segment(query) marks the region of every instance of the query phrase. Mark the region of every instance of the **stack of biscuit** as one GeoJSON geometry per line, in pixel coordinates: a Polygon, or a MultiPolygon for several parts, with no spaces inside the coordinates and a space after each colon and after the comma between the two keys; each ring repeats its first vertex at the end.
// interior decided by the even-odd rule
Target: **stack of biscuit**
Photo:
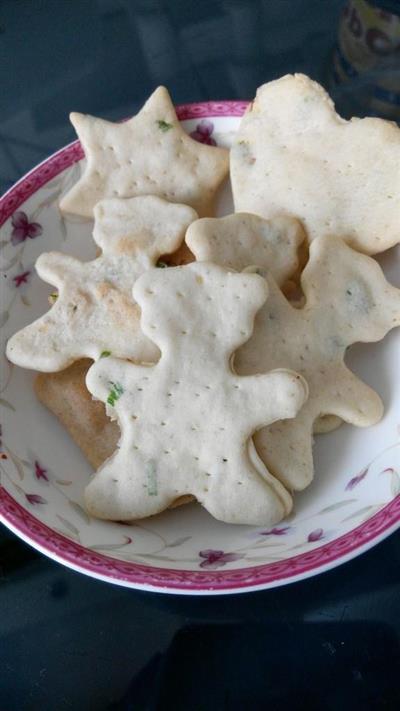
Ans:
{"type": "Polygon", "coordinates": [[[231,150],[199,144],[183,132],[166,88],[157,89],[136,117],[118,125],[80,114],[70,115],[87,157],[83,175],[59,204],[62,211],[94,219],[93,237],[101,254],[86,264],[60,253],[41,254],[36,265],[39,276],[57,289],[50,311],[9,339],[6,356],[17,365],[39,371],[35,386],[38,398],[59,418],[96,471],[85,490],[85,505],[89,514],[102,519],[129,521],[149,516],[194,498],[221,522],[272,526],[292,511],[293,493],[310,485],[314,475],[312,448],[314,434],[331,431],[343,422],[364,427],[378,422],[384,412],[381,398],[344,365],[346,350],[352,343],[377,341],[400,322],[400,291],[389,284],[373,256],[399,243],[400,129],[394,124],[377,118],[341,119],[323,88],[304,75],[289,75],[261,87],[241,121],[231,150]],[[213,217],[214,200],[230,168],[235,213],[224,218],[213,217]]]}

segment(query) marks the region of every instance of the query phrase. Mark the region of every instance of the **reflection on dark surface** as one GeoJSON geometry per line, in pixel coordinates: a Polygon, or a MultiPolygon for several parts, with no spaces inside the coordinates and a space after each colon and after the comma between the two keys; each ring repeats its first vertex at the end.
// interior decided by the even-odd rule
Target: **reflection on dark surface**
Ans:
{"type": "Polygon", "coordinates": [[[396,637],[388,626],[377,623],[344,623],[294,623],[284,628],[278,624],[248,626],[224,624],[186,626],[176,634],[164,654],[156,654],[131,682],[128,692],[120,702],[110,706],[110,711],[133,711],[138,708],[150,711],[219,709],[241,711],[245,708],[260,711],[265,709],[301,711],[313,711],[337,709],[356,711],[368,709],[395,708],[398,701],[398,674],[400,659],[400,647],[396,637]]]}
{"type": "MultiPolygon", "coordinates": [[[[186,646],[189,658],[197,644],[186,642],[192,632],[184,632],[171,644],[179,631],[194,627],[210,658],[224,625],[233,631],[220,656],[225,673],[241,680],[252,679],[254,663],[253,650],[258,650],[264,682],[279,683],[268,671],[275,657],[292,659],[294,638],[297,646],[307,639],[309,678],[314,674],[313,666],[322,674],[336,674],[339,691],[355,693],[373,686],[387,694],[386,705],[365,705],[364,709],[399,709],[400,692],[393,684],[393,668],[399,669],[400,606],[399,583],[400,557],[400,532],[354,561],[332,571],[300,583],[257,593],[212,597],[186,597],[134,591],[99,582],[73,572],[35,553],[6,533],[4,539],[12,545],[0,548],[0,708],[9,711],[50,708],[57,699],[57,709],[108,709],[112,704],[133,703],[132,693],[138,694],[145,677],[149,698],[155,703],[162,688],[157,680],[176,646],[186,646]],[[344,670],[343,659],[351,658],[351,668],[361,670],[364,680],[360,687],[344,670]],[[330,655],[331,643],[337,651],[330,655]]],[[[215,687],[214,679],[198,673],[191,684],[205,694],[215,687]]],[[[279,677],[289,694],[288,680],[301,669],[303,651],[290,671],[282,666],[279,677]]],[[[353,707],[332,700],[329,710],[345,711],[353,707]]],[[[230,709],[236,706],[192,706],[188,709],[230,709]]],[[[143,705],[129,706],[140,711],[160,707],[143,705]]],[[[318,686],[318,693],[325,691],[323,684],[318,686]]],[[[311,708],[326,708],[321,704],[311,708]]]]}
{"type": "Polygon", "coordinates": [[[0,194],[35,164],[75,137],[67,115],[73,110],[116,119],[135,113],[158,84],[166,84],[176,103],[214,99],[252,98],[258,85],[289,71],[302,71],[322,81],[327,75],[342,0],[325,2],[321,13],[321,0],[280,0],[276,2],[257,0],[202,0],[198,2],[187,0],[87,0],[80,2],[65,0],[3,0],[0,5],[1,45],[0,80],[0,194]]]}
{"type": "MultiPolygon", "coordinates": [[[[5,529],[0,529],[0,711],[116,709],[208,709],[317,709],[338,710],[400,709],[400,695],[395,685],[395,669],[399,669],[400,601],[400,536],[399,532],[363,556],[322,576],[271,591],[225,597],[197,598],[150,594],[116,587],[76,574],[34,552],[5,529]]],[[[75,137],[67,118],[71,109],[116,119],[135,113],[157,84],[166,83],[176,103],[212,99],[251,99],[258,85],[287,72],[302,71],[327,84],[342,0],[169,0],[1,0],[0,11],[0,193],[46,156],[75,137]]]]}

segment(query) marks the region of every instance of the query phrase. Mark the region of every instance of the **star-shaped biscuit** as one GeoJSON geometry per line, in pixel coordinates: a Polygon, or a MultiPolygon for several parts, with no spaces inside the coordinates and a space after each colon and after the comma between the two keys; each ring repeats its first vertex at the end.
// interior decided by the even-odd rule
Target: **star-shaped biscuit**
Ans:
{"type": "Polygon", "coordinates": [[[155,265],[161,254],[174,252],[182,242],[187,227],[197,216],[194,210],[188,206],[169,203],[155,196],[124,199],[103,200],[95,206],[94,240],[103,251],[100,257],[84,263],[73,257],[56,252],[44,253],[37,259],[36,267],[40,277],[58,289],[58,296],[53,306],[46,314],[14,335],[7,344],[7,357],[19,366],[46,372],[54,372],[67,367],[76,360],[86,357],[97,360],[102,354],[128,358],[138,362],[153,362],[159,358],[158,348],[140,330],[140,309],[131,296],[133,284],[142,273],[155,265]]]}
{"type": "Polygon", "coordinates": [[[398,243],[400,239],[399,215],[400,205],[400,130],[395,123],[376,118],[343,120],[335,111],[332,101],[321,86],[304,75],[297,74],[282,77],[259,88],[255,99],[242,119],[231,153],[231,178],[235,210],[252,212],[268,218],[283,214],[295,216],[302,221],[310,241],[319,236],[330,235],[340,236],[355,249],[368,254],[378,253],[398,243]]]}
{"type": "Polygon", "coordinates": [[[301,376],[285,369],[261,375],[238,377],[230,368],[230,357],[234,350],[251,335],[255,313],[267,297],[267,283],[256,274],[238,274],[209,263],[193,263],[186,266],[160,270],[151,270],[136,282],[133,296],[142,309],[141,325],[144,333],[156,343],[162,354],[157,365],[144,367],[113,358],[101,359],[90,368],[86,382],[91,393],[108,405],[109,412],[118,418],[121,430],[120,448],[100,469],[86,489],[85,496],[86,507],[91,514],[104,519],[129,520],[145,517],[162,511],[181,495],[192,494],[216,518],[226,522],[271,525],[290,511],[291,498],[284,488],[268,471],[256,454],[251,437],[256,429],[275,420],[295,416],[307,396],[307,386],[301,376]]]}
{"type": "Polygon", "coordinates": [[[291,490],[304,489],[313,478],[312,439],[313,424],[320,415],[335,415],[349,423],[359,426],[369,426],[379,421],[383,412],[383,405],[378,395],[345,366],[344,358],[347,347],[356,342],[372,342],[381,340],[390,329],[400,325],[400,291],[389,284],[376,260],[353,250],[337,237],[322,237],[313,241],[310,247],[310,260],[302,274],[301,283],[307,301],[303,308],[294,308],[286,299],[276,284],[272,276],[268,274],[269,298],[256,317],[253,337],[236,352],[234,364],[239,374],[261,373],[280,366],[293,369],[303,375],[309,386],[309,398],[295,419],[275,423],[259,431],[254,438],[257,451],[271,472],[291,490]]]}
{"type": "Polygon", "coordinates": [[[83,147],[87,161],[82,177],[61,201],[60,210],[91,218],[96,203],[102,199],[115,197],[126,198],[143,195],[155,195],[174,202],[190,205],[201,215],[212,215],[214,197],[218,188],[228,173],[229,155],[227,150],[198,143],[187,135],[178,120],[168,92],[164,87],[158,87],[150,97],[139,113],[128,121],[117,123],[73,112],[70,117],[83,147]]]}

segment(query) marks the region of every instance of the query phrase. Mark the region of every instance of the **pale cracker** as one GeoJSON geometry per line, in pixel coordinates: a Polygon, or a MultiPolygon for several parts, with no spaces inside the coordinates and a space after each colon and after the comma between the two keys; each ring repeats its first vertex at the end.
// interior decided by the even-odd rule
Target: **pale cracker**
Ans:
{"type": "MultiPolygon", "coordinates": [[[[117,422],[107,417],[104,404],[99,401],[93,400],[86,387],[85,378],[92,361],[84,359],[75,363],[65,370],[55,373],[39,373],[35,379],[34,388],[39,401],[51,411],[59,420],[94,469],[98,468],[115,452],[120,436],[120,432],[117,422]]],[[[170,509],[193,501],[193,497],[188,496],[178,498],[171,504],[170,509]]]]}
{"type": "Polygon", "coordinates": [[[400,204],[400,130],[395,123],[376,118],[353,119],[346,121],[336,114],[333,103],[323,88],[302,74],[288,75],[264,85],[258,89],[256,97],[243,118],[231,151],[231,179],[236,211],[249,211],[269,219],[282,214],[292,215],[302,220],[310,240],[329,234],[340,236],[354,248],[368,254],[378,253],[398,243],[400,239],[399,216],[400,204]]]}
{"type": "Polygon", "coordinates": [[[170,201],[190,205],[201,215],[213,215],[213,203],[218,188],[228,173],[229,155],[227,149],[200,144],[187,135],[178,120],[168,92],[164,87],[158,87],[150,97],[139,113],[128,121],[117,123],[73,112],[70,117],[83,147],[87,161],[82,177],[60,202],[60,210],[91,218],[96,203],[105,198],[119,197],[126,198],[141,195],[156,195],[170,201]]]}
{"type": "MultiPolygon", "coordinates": [[[[254,265],[268,270],[287,296],[288,279],[294,276],[300,278],[301,270],[305,260],[304,247],[305,233],[299,221],[293,218],[283,216],[268,220],[246,213],[235,213],[222,218],[204,218],[194,221],[187,230],[185,241],[197,261],[209,261],[237,271],[243,271],[254,265]]],[[[314,426],[314,433],[330,432],[342,423],[331,415],[316,419],[314,426]]]]}
{"type": "Polygon", "coordinates": [[[329,414],[317,417],[313,424],[313,430],[314,434],[324,434],[329,433],[339,428],[343,423],[342,419],[334,415],[327,415],[329,414]]]}
{"type": "Polygon", "coordinates": [[[291,497],[277,480],[270,475],[255,452],[251,436],[257,428],[278,419],[295,416],[307,396],[307,384],[297,373],[280,370],[260,376],[239,377],[230,370],[229,361],[232,352],[251,335],[255,313],[265,301],[268,292],[266,282],[256,274],[236,274],[209,263],[193,263],[183,267],[150,271],[136,282],[133,293],[142,310],[141,326],[144,332],[156,342],[163,355],[156,366],[139,366],[113,358],[101,359],[90,368],[86,384],[94,396],[107,403],[118,419],[122,433],[120,447],[100,470],[86,489],[85,499],[87,510],[99,518],[123,520],[142,518],[162,511],[180,495],[192,494],[215,517],[226,522],[272,525],[288,513],[292,505],[291,497]]]}
{"type": "Polygon", "coordinates": [[[313,241],[310,247],[310,260],[302,274],[301,283],[306,299],[305,307],[296,309],[287,301],[269,274],[268,279],[270,294],[267,302],[256,316],[253,337],[235,354],[235,366],[241,375],[263,372],[279,366],[295,369],[305,377],[309,386],[309,399],[295,419],[276,423],[258,432],[254,438],[258,453],[272,473],[291,490],[304,489],[313,478],[312,439],[313,423],[321,415],[335,415],[354,425],[367,426],[376,423],[382,417],[383,407],[380,397],[345,366],[344,358],[347,347],[355,342],[373,342],[382,339],[391,328],[400,325],[400,291],[389,284],[376,260],[353,250],[338,238],[326,236],[313,241]]]}
{"type": "Polygon", "coordinates": [[[298,220],[288,217],[279,217],[268,221],[249,213],[236,213],[222,218],[204,218],[191,223],[184,240],[195,256],[197,261],[210,261],[230,269],[241,271],[253,264],[269,269],[280,286],[284,284],[293,274],[299,266],[298,250],[305,237],[304,231],[298,220]]]}
{"type": "Polygon", "coordinates": [[[61,422],[85,456],[93,468],[97,469],[114,451],[117,446],[120,436],[119,428],[116,422],[107,417],[103,403],[93,400],[85,385],[86,374],[91,364],[90,360],[85,359],[76,362],[68,368],[60,372],[39,374],[35,380],[35,391],[39,401],[47,407],[61,422]]]}
{"type": "Polygon", "coordinates": [[[56,287],[59,293],[54,305],[46,314],[14,335],[7,343],[7,357],[19,366],[47,372],[61,370],[76,360],[86,357],[96,360],[104,352],[142,362],[153,362],[159,358],[159,350],[140,330],[139,309],[132,298],[132,287],[137,277],[156,263],[161,254],[175,251],[182,241],[187,227],[197,216],[192,208],[167,202],[155,196],[106,200],[96,204],[95,215],[94,241],[102,248],[102,256],[84,264],[75,258],[56,252],[42,254],[37,261],[36,267],[40,277],[56,287]]]}

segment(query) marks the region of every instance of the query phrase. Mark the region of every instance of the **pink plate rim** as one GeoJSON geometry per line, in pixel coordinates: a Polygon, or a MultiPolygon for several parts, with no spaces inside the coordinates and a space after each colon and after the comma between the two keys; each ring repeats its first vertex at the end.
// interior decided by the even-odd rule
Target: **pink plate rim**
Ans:
{"type": "MultiPolygon", "coordinates": [[[[122,585],[148,590],[192,594],[233,593],[273,587],[306,578],[339,565],[371,547],[397,529],[400,524],[400,495],[365,522],[335,540],[285,560],[239,569],[219,571],[194,571],[159,568],[115,559],[87,548],[59,534],[37,519],[14,499],[0,484],[0,520],[24,540],[48,556],[76,570],[96,578],[122,585]]],[[[46,183],[84,156],[80,141],[74,141],[51,156],[34,168],[5,193],[0,200],[0,227],[21,204],[46,183]]],[[[249,103],[244,101],[222,101],[183,104],[176,108],[179,120],[219,116],[232,117],[242,116],[249,103]]]]}

